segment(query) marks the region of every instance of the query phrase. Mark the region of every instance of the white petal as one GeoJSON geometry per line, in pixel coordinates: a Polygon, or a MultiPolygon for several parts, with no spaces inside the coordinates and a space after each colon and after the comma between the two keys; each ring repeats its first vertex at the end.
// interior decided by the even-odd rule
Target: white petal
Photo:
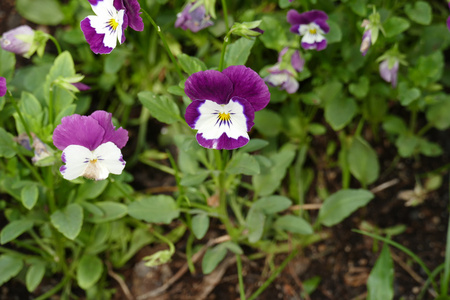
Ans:
{"type": "Polygon", "coordinates": [[[195,125],[195,129],[198,129],[198,133],[201,133],[205,139],[218,139],[224,132],[229,138],[238,139],[240,136],[249,139],[247,132],[247,120],[244,114],[244,107],[239,102],[231,100],[227,105],[220,105],[212,101],[206,100],[204,104],[199,107],[200,116],[195,125]],[[221,112],[230,113],[231,119],[227,122],[222,122],[218,121],[218,113],[221,112]]]}
{"type": "Polygon", "coordinates": [[[92,9],[97,16],[106,17],[111,17],[111,13],[117,11],[114,6],[113,4],[114,0],[105,0],[101,1],[99,1],[98,0],[97,5],[91,5],[92,9]]]}
{"type": "Polygon", "coordinates": [[[61,172],[64,178],[68,180],[72,180],[79,177],[83,175],[85,171],[88,166],[90,160],[93,158],[92,153],[89,149],[82,146],[76,145],[70,145],[64,149],[63,154],[66,165],[61,168],[61,172]]]}
{"type": "Polygon", "coordinates": [[[109,173],[116,174],[121,174],[125,166],[125,162],[122,158],[121,150],[112,142],[109,142],[102,144],[93,151],[94,156],[99,160],[95,163],[99,165],[98,169],[99,173],[97,175],[96,180],[100,180],[104,179],[108,177],[109,173]]]}

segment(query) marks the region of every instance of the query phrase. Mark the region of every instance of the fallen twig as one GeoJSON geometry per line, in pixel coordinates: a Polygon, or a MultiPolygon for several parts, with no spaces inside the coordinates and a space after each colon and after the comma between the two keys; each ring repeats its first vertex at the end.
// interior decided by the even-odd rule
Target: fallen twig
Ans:
{"type": "Polygon", "coordinates": [[[111,263],[110,263],[107,259],[106,264],[108,271],[108,273],[111,277],[117,281],[123,292],[124,293],[128,300],[133,300],[135,299],[130,291],[128,287],[122,278],[118,274],[113,271],[111,263]]]}

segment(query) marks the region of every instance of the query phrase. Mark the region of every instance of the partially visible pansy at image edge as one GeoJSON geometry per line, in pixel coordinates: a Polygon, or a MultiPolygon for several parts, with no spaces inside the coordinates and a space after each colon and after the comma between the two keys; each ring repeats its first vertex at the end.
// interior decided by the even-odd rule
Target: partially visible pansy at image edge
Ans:
{"type": "Polygon", "coordinates": [[[318,51],[325,49],[327,45],[327,41],[323,34],[329,33],[329,26],[326,21],[329,18],[325,12],[318,10],[313,10],[303,13],[299,13],[293,9],[288,11],[287,16],[287,21],[292,25],[290,31],[303,37],[301,41],[301,46],[305,49],[315,49],[318,51]]]}
{"type": "Polygon", "coordinates": [[[7,90],[6,83],[6,79],[4,77],[0,77],[0,97],[2,97],[6,95],[7,90]]]}
{"type": "Polygon", "coordinates": [[[1,48],[7,51],[23,56],[27,54],[33,44],[29,41],[32,41],[34,36],[35,32],[32,28],[27,25],[22,25],[3,33],[2,37],[0,40],[0,44],[1,48]]]}
{"type": "Polygon", "coordinates": [[[118,41],[121,45],[125,40],[125,29],[129,26],[136,31],[143,31],[144,25],[139,11],[140,6],[137,0],[88,0],[91,5],[92,9],[96,15],[91,15],[82,20],[80,24],[81,28],[92,51],[97,54],[108,54],[115,48],[118,41]]]}
{"type": "Polygon", "coordinates": [[[186,5],[182,12],[177,14],[177,19],[175,23],[175,27],[177,28],[181,27],[184,31],[188,29],[195,33],[201,30],[214,24],[210,19],[210,16],[206,14],[205,8],[203,4],[199,6],[194,9],[192,9],[195,3],[195,1],[186,5]]]}
{"type": "Polygon", "coordinates": [[[63,151],[61,159],[65,165],[61,166],[60,171],[63,177],[68,180],[72,180],[81,176],[95,180],[102,180],[107,178],[110,173],[115,174],[121,174],[125,166],[125,162],[120,149],[124,147],[128,140],[128,131],[122,128],[115,129],[112,120],[112,114],[105,111],[96,111],[89,116],[83,116],[76,114],[62,118],[61,124],[56,127],[53,134],[53,142],[56,147],[63,151]]]}
{"type": "MultiPolygon", "coordinates": [[[[450,15],[447,19],[447,23],[446,21],[448,29],[450,30],[450,15]]],[[[448,4],[450,10],[450,1],[448,4]]]]}
{"type": "Polygon", "coordinates": [[[287,93],[292,94],[296,92],[299,88],[299,84],[294,73],[297,72],[301,72],[303,69],[305,61],[300,55],[299,51],[295,50],[291,55],[290,62],[292,70],[286,69],[281,68],[281,63],[289,48],[285,47],[282,51],[280,51],[277,64],[267,69],[270,74],[264,78],[264,81],[273,86],[278,87],[282,90],[286,90],[287,93]]]}
{"type": "Polygon", "coordinates": [[[188,125],[192,128],[198,130],[196,137],[199,144],[206,148],[231,150],[247,145],[249,138],[248,133],[254,124],[254,114],[265,107],[270,102],[270,94],[268,88],[261,77],[253,70],[244,66],[229,66],[221,72],[214,70],[201,71],[193,74],[185,81],[185,93],[193,101],[186,109],[185,118],[188,125]]]}

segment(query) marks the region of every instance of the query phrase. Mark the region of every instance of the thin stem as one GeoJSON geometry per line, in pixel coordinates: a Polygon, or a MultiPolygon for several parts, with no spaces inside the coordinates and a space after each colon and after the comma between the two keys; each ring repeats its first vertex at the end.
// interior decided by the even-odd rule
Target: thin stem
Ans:
{"type": "Polygon", "coordinates": [[[49,39],[53,42],[57,50],[59,56],[60,53],[61,55],[62,50],[61,52],[61,48],[58,41],[52,36],[50,35],[48,35],[49,39]]]}
{"type": "Polygon", "coordinates": [[[444,275],[442,279],[441,288],[441,296],[447,296],[448,291],[448,287],[450,279],[450,218],[449,218],[447,230],[447,237],[445,254],[444,275]]]}
{"type": "Polygon", "coordinates": [[[230,38],[229,33],[225,36],[222,48],[220,61],[219,66],[219,71],[221,72],[224,68],[225,53],[226,51],[227,45],[229,44],[230,38]]]}
{"type": "Polygon", "coordinates": [[[3,247],[0,246],[0,252],[8,254],[12,254],[12,255],[20,257],[24,259],[26,259],[30,257],[30,255],[26,255],[11,249],[3,247]]]}
{"type": "Polygon", "coordinates": [[[227,6],[226,0],[221,0],[223,12],[225,24],[227,32],[230,30],[228,21],[228,17],[227,6]]]}
{"type": "Polygon", "coordinates": [[[244,286],[242,270],[242,263],[240,255],[236,254],[236,260],[238,277],[239,285],[240,296],[241,300],[246,300],[245,290],[244,286]]]}
{"type": "Polygon", "coordinates": [[[192,245],[194,241],[195,238],[193,234],[191,233],[188,238],[186,245],[186,257],[189,270],[191,274],[195,274],[195,267],[192,258],[192,245]]]}
{"type": "Polygon", "coordinates": [[[35,298],[35,300],[43,300],[49,298],[63,288],[69,280],[70,279],[69,276],[65,276],[62,281],[53,288],[39,297],[35,298]]]}
{"type": "Polygon", "coordinates": [[[400,244],[393,241],[389,239],[376,234],[371,233],[355,229],[353,229],[353,231],[358,233],[372,237],[372,238],[380,240],[402,251],[406,254],[408,255],[420,265],[427,275],[429,279],[430,279],[434,289],[437,291],[438,289],[436,282],[432,279],[432,275],[430,271],[422,260],[410,250],[400,244]]]}
{"type": "Polygon", "coordinates": [[[219,174],[217,178],[217,182],[216,182],[219,195],[219,202],[218,211],[220,220],[224,224],[229,235],[234,239],[233,230],[234,228],[229,218],[227,208],[226,185],[225,170],[226,162],[223,161],[222,157],[222,153],[218,150],[214,150],[216,161],[217,167],[219,171],[219,174]]]}
{"type": "Polygon", "coordinates": [[[47,172],[47,184],[46,184],[48,192],[47,196],[50,209],[50,212],[53,213],[57,210],[56,205],[54,189],[54,175],[52,171],[51,167],[48,167],[47,172]]]}
{"type": "Polygon", "coordinates": [[[114,185],[123,195],[126,198],[130,201],[133,202],[134,200],[134,198],[129,195],[126,190],[122,187],[120,183],[115,181],[115,180],[110,178],[110,182],[114,184],[114,185]]]}
{"type": "Polygon", "coordinates": [[[171,175],[175,175],[176,173],[177,172],[173,169],[169,167],[158,163],[151,160],[146,160],[140,159],[141,162],[155,168],[160,170],[171,175]]]}
{"type": "Polygon", "coordinates": [[[40,175],[35,167],[29,163],[27,159],[18,151],[16,153],[19,158],[27,167],[31,172],[36,179],[40,183],[44,186],[46,186],[46,184],[45,182],[40,175]]]}
{"type": "Polygon", "coordinates": [[[162,241],[168,244],[170,253],[175,253],[175,247],[173,243],[166,237],[155,230],[152,230],[152,234],[156,236],[156,238],[157,238],[162,241]]]}
{"type": "Polygon", "coordinates": [[[48,105],[49,119],[50,124],[52,129],[53,129],[54,119],[54,111],[53,113],[54,107],[53,90],[53,86],[51,86],[49,92],[49,101],[48,105]]]}
{"type": "Polygon", "coordinates": [[[257,298],[275,279],[281,272],[292,259],[298,254],[298,250],[296,248],[281,264],[273,273],[263,284],[263,285],[248,298],[248,300],[253,300],[257,298]]]}
{"type": "Polygon", "coordinates": [[[157,25],[153,19],[145,10],[141,9],[141,10],[153,26],[157,32],[172,62],[179,76],[180,80],[184,78],[184,77],[178,64],[168,45],[167,41],[162,33],[161,28],[157,25]]]}
{"type": "Polygon", "coordinates": [[[32,144],[33,140],[33,138],[26,122],[18,106],[17,102],[13,96],[12,95],[10,91],[8,91],[8,97],[15,109],[18,114],[22,124],[29,138],[30,144],[32,144]]]}

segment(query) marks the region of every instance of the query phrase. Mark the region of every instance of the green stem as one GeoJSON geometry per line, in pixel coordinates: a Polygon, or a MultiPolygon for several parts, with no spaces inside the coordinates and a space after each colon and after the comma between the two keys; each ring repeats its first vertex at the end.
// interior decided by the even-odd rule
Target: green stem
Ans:
{"type": "Polygon", "coordinates": [[[120,183],[115,181],[115,180],[110,178],[110,182],[114,184],[114,185],[123,195],[126,198],[130,201],[133,202],[134,200],[134,198],[129,195],[126,190],[122,187],[120,183]]]}
{"type": "Polygon", "coordinates": [[[69,276],[65,276],[62,281],[53,288],[39,297],[35,298],[35,300],[43,300],[49,298],[63,288],[69,280],[70,279],[69,276]]]}
{"type": "Polygon", "coordinates": [[[19,158],[27,167],[31,172],[35,178],[40,183],[44,186],[46,186],[45,182],[40,175],[35,167],[29,163],[27,159],[18,151],[16,153],[19,158]]]}
{"type": "Polygon", "coordinates": [[[49,100],[48,107],[49,117],[49,121],[52,129],[53,131],[54,118],[54,114],[53,110],[54,110],[53,88],[51,85],[49,92],[49,100]]]}
{"type": "Polygon", "coordinates": [[[175,247],[173,243],[166,237],[165,236],[160,234],[157,230],[152,230],[152,234],[156,236],[156,238],[157,238],[162,241],[168,244],[170,253],[173,254],[175,253],[175,247]]]}
{"type": "Polygon", "coordinates": [[[430,122],[431,123],[427,123],[424,127],[421,128],[417,134],[417,136],[421,136],[423,135],[434,126],[434,124],[430,122]]]}
{"type": "Polygon", "coordinates": [[[216,159],[217,169],[219,170],[219,174],[216,182],[219,195],[219,203],[218,212],[220,220],[224,224],[227,231],[230,236],[234,241],[234,227],[231,222],[228,215],[227,206],[226,187],[225,168],[226,164],[223,160],[222,154],[220,150],[214,150],[214,154],[216,159]]]}
{"type": "Polygon", "coordinates": [[[47,184],[46,184],[48,192],[47,196],[48,200],[49,208],[50,208],[50,212],[53,213],[57,210],[56,205],[54,189],[54,175],[52,171],[51,167],[48,167],[47,172],[47,184]]]}
{"type": "Polygon", "coordinates": [[[227,32],[230,30],[229,25],[228,18],[227,5],[226,0],[221,0],[223,12],[225,24],[227,32]]]}
{"type": "Polygon", "coordinates": [[[28,232],[36,243],[38,244],[38,246],[48,253],[51,257],[53,260],[56,254],[55,251],[44,243],[39,236],[35,233],[33,229],[32,229],[28,231],[28,232]]]}
{"type": "Polygon", "coordinates": [[[172,62],[179,76],[180,80],[184,78],[184,77],[178,64],[168,45],[167,41],[162,33],[161,28],[157,25],[153,19],[145,10],[141,9],[141,10],[153,26],[157,32],[172,62]]]}
{"type": "Polygon", "coordinates": [[[34,143],[33,142],[33,138],[30,131],[27,123],[26,123],[24,118],[18,106],[17,102],[13,96],[12,95],[10,91],[8,91],[8,97],[15,109],[18,114],[22,124],[29,138],[30,144],[34,143]]]}
{"type": "Polygon", "coordinates": [[[62,50],[61,52],[61,48],[58,41],[52,36],[50,35],[48,35],[49,39],[53,42],[57,49],[58,55],[61,54],[62,50]]]}
{"type": "Polygon", "coordinates": [[[263,284],[263,285],[248,298],[248,300],[253,300],[257,298],[275,279],[281,272],[286,266],[298,253],[298,249],[295,249],[281,264],[273,273],[263,284]]]}
{"type": "Polygon", "coordinates": [[[219,66],[219,71],[221,72],[224,68],[225,53],[226,51],[227,45],[229,44],[230,38],[229,33],[225,36],[222,48],[220,61],[219,66]]]}
{"type": "Polygon", "coordinates": [[[402,251],[409,256],[420,265],[430,279],[434,289],[437,291],[438,289],[436,282],[432,279],[432,275],[430,271],[422,260],[410,250],[400,244],[393,241],[389,239],[376,234],[371,233],[355,229],[352,230],[352,231],[365,235],[372,237],[372,238],[380,240],[402,251]]]}
{"type": "Polygon", "coordinates": [[[194,264],[192,260],[192,245],[194,241],[195,238],[193,234],[191,233],[190,232],[186,245],[186,255],[188,267],[191,274],[195,274],[195,268],[194,264]]]}
{"type": "Polygon", "coordinates": [[[169,167],[158,163],[151,160],[146,160],[140,159],[141,162],[155,168],[160,170],[171,175],[175,175],[176,173],[177,172],[173,169],[169,167]]]}
{"type": "Polygon", "coordinates": [[[242,270],[242,263],[240,255],[236,254],[236,260],[238,277],[239,285],[240,296],[241,300],[246,300],[245,290],[244,286],[242,270]]]}
{"type": "Polygon", "coordinates": [[[413,134],[415,130],[414,130],[416,126],[417,118],[417,109],[413,108],[412,112],[411,113],[411,117],[409,126],[410,128],[410,130],[413,134]]]}
{"type": "Polygon", "coordinates": [[[0,246],[0,252],[4,253],[9,254],[20,257],[24,259],[26,259],[30,257],[31,256],[27,255],[21,253],[14,250],[13,250],[3,247],[0,246]]]}

